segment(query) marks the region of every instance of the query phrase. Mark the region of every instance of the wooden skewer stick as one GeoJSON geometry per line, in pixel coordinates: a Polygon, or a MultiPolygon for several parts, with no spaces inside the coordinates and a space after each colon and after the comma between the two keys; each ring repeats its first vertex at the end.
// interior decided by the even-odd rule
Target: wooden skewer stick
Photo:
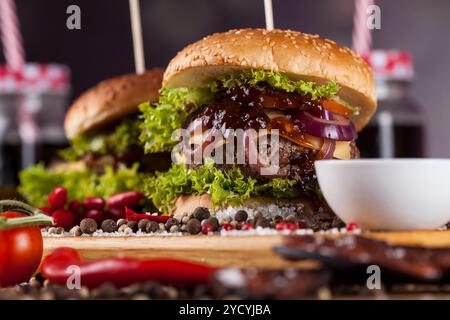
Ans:
{"type": "Polygon", "coordinates": [[[134,54],[135,66],[135,70],[137,74],[141,74],[145,72],[145,63],[143,43],[142,33],[142,29],[140,13],[140,9],[139,0],[129,0],[130,13],[131,21],[132,33],[134,54]]]}
{"type": "Polygon", "coordinates": [[[269,30],[269,31],[274,29],[273,13],[272,4],[272,0],[264,0],[265,17],[266,25],[266,29],[269,30]]]}

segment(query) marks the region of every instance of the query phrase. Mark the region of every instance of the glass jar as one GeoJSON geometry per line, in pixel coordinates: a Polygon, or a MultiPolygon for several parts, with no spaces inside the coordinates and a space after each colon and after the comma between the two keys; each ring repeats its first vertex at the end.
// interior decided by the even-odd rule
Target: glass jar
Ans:
{"type": "Polygon", "coordinates": [[[367,57],[368,62],[372,66],[377,85],[377,92],[378,108],[368,125],[359,133],[357,144],[360,150],[362,158],[419,158],[425,156],[424,140],[425,132],[425,121],[421,106],[415,100],[410,89],[413,77],[413,68],[411,56],[406,53],[393,50],[386,51],[376,50],[367,57]]]}
{"type": "Polygon", "coordinates": [[[20,70],[14,71],[5,66],[0,66],[0,187],[16,185],[18,181],[17,175],[20,170],[42,160],[46,165],[57,157],[57,150],[67,144],[63,127],[64,116],[70,88],[70,71],[67,66],[58,64],[44,64],[28,63],[20,70]]]}

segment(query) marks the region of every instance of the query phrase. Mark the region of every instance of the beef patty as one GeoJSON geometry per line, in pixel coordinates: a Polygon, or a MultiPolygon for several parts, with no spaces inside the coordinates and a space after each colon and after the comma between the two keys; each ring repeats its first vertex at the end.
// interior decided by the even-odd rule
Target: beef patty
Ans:
{"type": "MultiPolygon", "coordinates": [[[[307,196],[315,194],[317,181],[314,166],[314,162],[316,157],[317,151],[298,145],[280,136],[279,141],[279,171],[272,175],[262,175],[259,166],[255,164],[249,164],[248,157],[246,157],[245,164],[237,164],[236,154],[233,164],[215,164],[219,168],[225,170],[237,167],[241,170],[244,175],[263,181],[268,181],[274,178],[284,178],[298,181],[298,188],[300,193],[307,196]]],[[[351,142],[351,158],[359,158],[359,152],[354,142],[351,142]]],[[[197,169],[201,164],[192,163],[187,165],[188,168],[197,169]]]]}

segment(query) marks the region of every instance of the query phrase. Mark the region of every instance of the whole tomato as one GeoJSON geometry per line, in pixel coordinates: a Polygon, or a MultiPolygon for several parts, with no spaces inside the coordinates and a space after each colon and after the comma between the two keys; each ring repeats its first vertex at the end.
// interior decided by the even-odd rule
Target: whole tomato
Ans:
{"type": "MultiPolygon", "coordinates": [[[[37,269],[41,260],[43,252],[43,240],[39,226],[27,226],[3,230],[0,233],[0,287],[5,287],[20,283],[29,279],[37,269]]],[[[26,217],[28,216],[22,213],[10,211],[0,214],[0,219],[5,218],[10,219],[26,217]]]]}
{"type": "Polygon", "coordinates": [[[39,266],[43,252],[43,241],[40,229],[41,225],[50,225],[54,222],[51,217],[47,215],[42,211],[20,201],[14,200],[0,200],[0,206],[1,210],[10,209],[0,213],[0,287],[4,287],[18,284],[27,280],[32,276],[39,266]]]}

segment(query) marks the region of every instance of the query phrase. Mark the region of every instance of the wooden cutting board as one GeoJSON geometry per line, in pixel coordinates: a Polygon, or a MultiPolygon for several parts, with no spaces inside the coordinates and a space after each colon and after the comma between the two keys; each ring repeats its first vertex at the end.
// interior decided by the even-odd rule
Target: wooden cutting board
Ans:
{"type": "MultiPolygon", "coordinates": [[[[98,237],[44,237],[44,250],[47,254],[57,247],[68,246],[78,249],[86,259],[93,259],[103,257],[120,255],[140,258],[163,257],[177,258],[200,262],[221,267],[233,266],[246,267],[282,268],[291,267],[314,267],[314,263],[309,261],[301,262],[290,262],[282,259],[273,253],[272,248],[282,244],[282,236],[208,236],[201,235],[197,236],[128,236],[98,237]]],[[[450,247],[450,230],[444,231],[382,232],[365,233],[364,236],[380,239],[395,244],[431,247],[450,247]]],[[[337,235],[325,234],[327,236],[346,236],[341,234],[337,235]]]]}

